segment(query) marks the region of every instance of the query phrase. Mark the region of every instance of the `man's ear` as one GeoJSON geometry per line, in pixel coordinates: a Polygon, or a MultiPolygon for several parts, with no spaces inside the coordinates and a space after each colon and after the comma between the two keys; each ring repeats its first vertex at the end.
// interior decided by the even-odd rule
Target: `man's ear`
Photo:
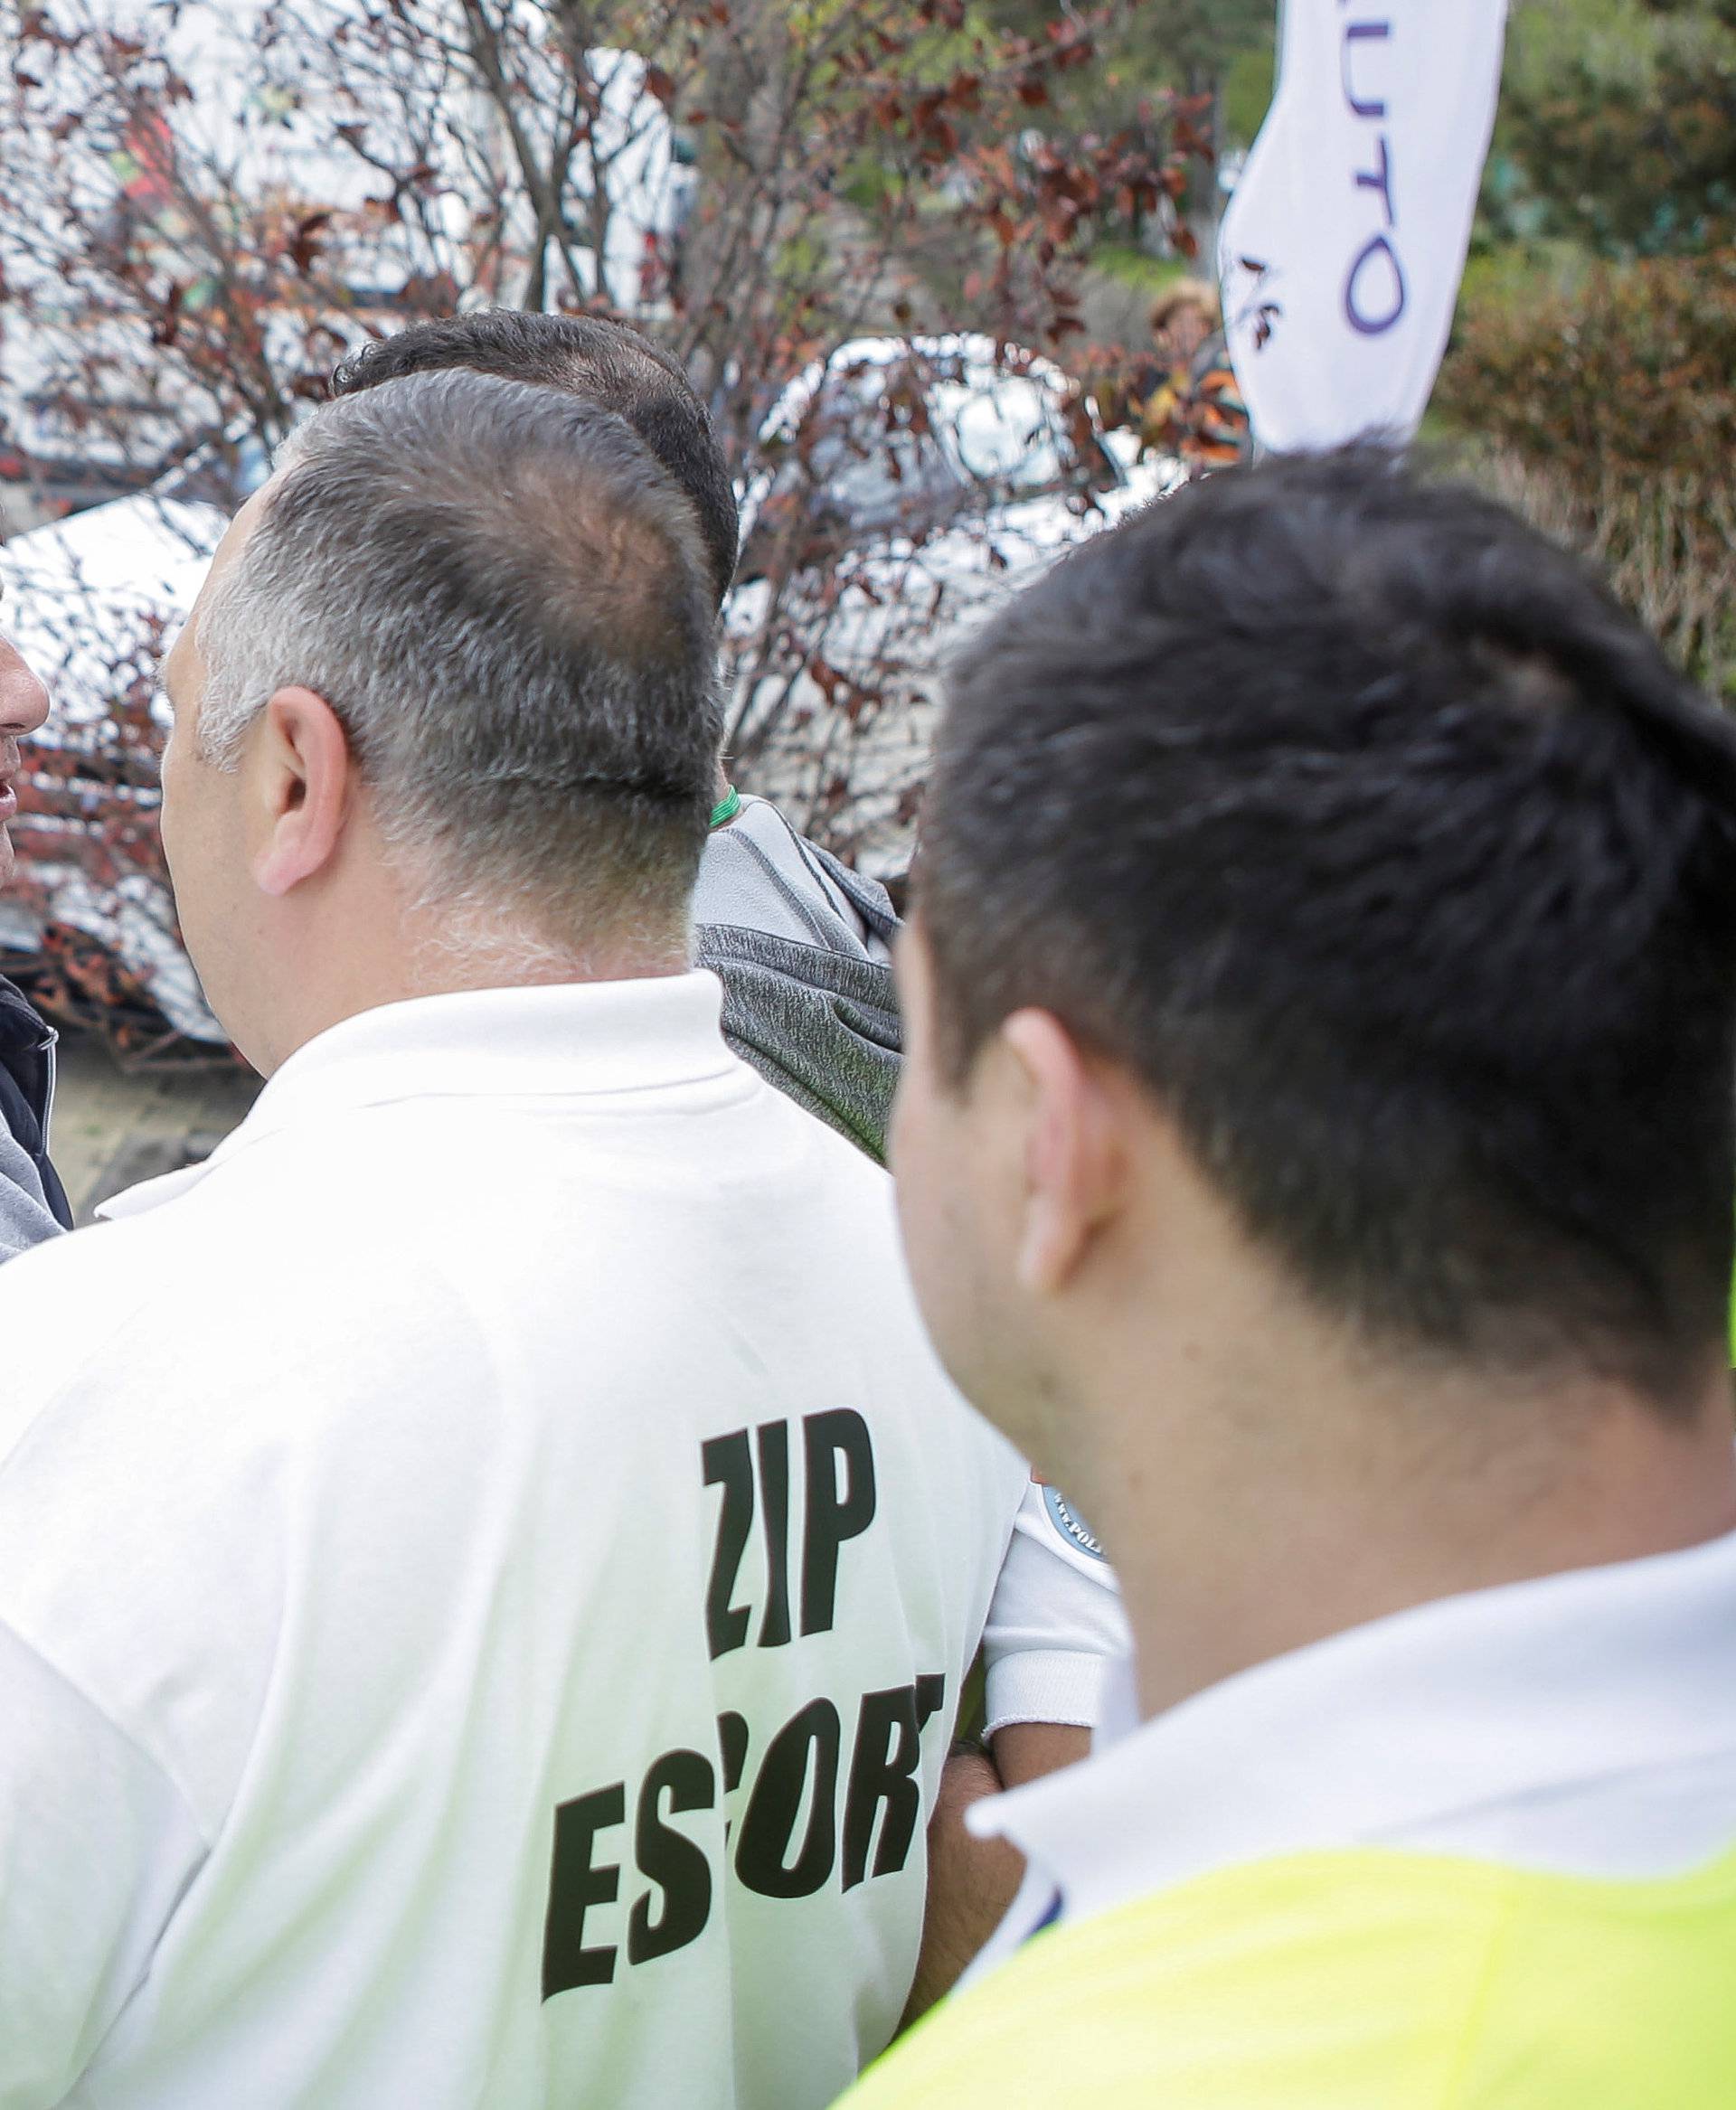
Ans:
{"type": "Polygon", "coordinates": [[[1033,1295],[1053,1295],[1065,1286],[1084,1257],[1097,1230],[1119,1207],[1125,1192],[1127,1159],[1114,1098],[1092,1061],[1052,1013],[1030,1008],[1011,1014],[1001,1027],[1000,1039],[1014,1072],[1024,1128],[1023,1212],[1016,1258],[1019,1281],[1033,1295]]]}
{"type": "Polygon", "coordinates": [[[255,835],[251,864],[256,882],[266,894],[280,898],[329,867],[341,840],[354,784],[355,763],[344,729],[326,700],[309,689],[293,685],[276,692],[266,706],[246,758],[255,835]]]}

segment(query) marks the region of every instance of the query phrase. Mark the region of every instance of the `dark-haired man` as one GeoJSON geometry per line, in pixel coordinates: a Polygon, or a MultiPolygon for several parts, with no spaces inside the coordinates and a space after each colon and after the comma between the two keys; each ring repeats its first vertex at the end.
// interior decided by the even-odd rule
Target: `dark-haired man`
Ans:
{"type": "Polygon", "coordinates": [[[992,624],[956,671],[929,812],[919,920],[902,965],[912,1043],[893,1143],[907,1246],[929,1323],[956,1378],[1024,1448],[1076,1489],[1119,1566],[1138,1653],[1123,1734],[1082,1766],[984,1806],[981,1821],[1026,1852],[1031,1875],[985,1976],[872,2074],[851,2104],[984,2110],[1069,2096],[1103,2106],[1615,2110],[1736,2102],[1736,1467],[1724,1333],[1736,1165],[1736,737],[1580,566],[1482,498],[1419,484],[1388,457],[1293,460],[1206,483],[1086,549],[992,624]]]}
{"type": "MultiPolygon", "coordinates": [[[[47,1129],[52,1095],[54,1035],[15,987],[0,978],[0,1262],[52,1237],[71,1223],[66,1198],[49,1160],[47,1129]]],[[[0,886],[11,878],[14,856],[6,826],[16,809],[15,780],[22,766],[20,743],[41,727],[49,710],[46,692],[12,645],[0,636],[0,886]]]]}

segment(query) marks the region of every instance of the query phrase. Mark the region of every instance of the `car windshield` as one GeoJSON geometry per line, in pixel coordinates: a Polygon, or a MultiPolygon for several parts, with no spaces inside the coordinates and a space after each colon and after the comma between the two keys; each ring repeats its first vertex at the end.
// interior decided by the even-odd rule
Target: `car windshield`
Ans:
{"type": "Polygon", "coordinates": [[[783,482],[807,485],[821,505],[858,529],[886,531],[904,523],[930,522],[955,510],[967,496],[967,482],[925,425],[915,390],[877,366],[843,370],[829,376],[805,419],[803,452],[783,482]]]}
{"type": "Polygon", "coordinates": [[[964,469],[973,480],[992,485],[1007,496],[1036,496],[1067,481],[1067,463],[1073,452],[1065,429],[1063,410],[1052,392],[1026,377],[999,374],[989,387],[943,384],[935,391],[937,417],[964,469]]]}
{"type": "Polygon", "coordinates": [[[807,490],[819,507],[862,532],[931,528],[967,506],[1006,503],[1062,489],[1101,488],[1118,481],[1113,464],[1092,441],[1090,460],[1081,462],[1070,425],[1068,403],[1057,389],[1030,375],[1000,372],[973,361],[918,356],[891,367],[880,363],[839,368],[828,375],[803,418],[797,453],[777,478],[779,491],[807,490]]]}

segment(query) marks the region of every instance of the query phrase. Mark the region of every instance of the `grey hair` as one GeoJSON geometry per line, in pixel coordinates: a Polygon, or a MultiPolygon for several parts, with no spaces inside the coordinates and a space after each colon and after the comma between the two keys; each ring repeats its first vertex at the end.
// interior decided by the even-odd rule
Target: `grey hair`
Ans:
{"type": "Polygon", "coordinates": [[[211,761],[234,768],[250,729],[277,690],[300,684],[325,697],[344,726],[390,845],[450,921],[567,947],[580,934],[685,931],[687,906],[711,802],[721,727],[712,674],[713,624],[704,551],[690,504],[621,418],[549,389],[452,370],[408,376],[321,408],[290,446],[251,535],[206,599],[196,639],[206,670],[198,739],[211,761]]]}

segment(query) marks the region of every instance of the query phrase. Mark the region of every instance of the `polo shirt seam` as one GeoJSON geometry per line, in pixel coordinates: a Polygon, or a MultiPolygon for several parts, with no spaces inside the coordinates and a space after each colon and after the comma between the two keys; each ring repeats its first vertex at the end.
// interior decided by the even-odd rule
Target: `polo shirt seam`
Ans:
{"type": "Polygon", "coordinates": [[[215,1841],[210,1837],[193,1801],[173,1766],[149,1746],[137,1731],[104,1704],[51,1653],[11,1615],[0,1612],[0,1627],[89,1711],[97,1717],[165,1783],[180,1804],[207,1858],[214,1850],[215,1841]]]}
{"type": "MultiPolygon", "coordinates": [[[[546,1101],[609,1102],[599,1109],[612,1115],[639,1110],[619,1103],[627,1097],[659,1096],[693,1085],[731,1080],[732,1069],[748,1068],[741,1060],[698,1076],[663,1084],[574,1088],[554,1087],[535,1090],[482,1084],[399,1092],[348,1101],[338,1107],[325,1107],[316,1123],[312,1109],[264,1127],[250,1136],[238,1128],[221,1151],[197,1168],[199,1186],[264,1145],[294,1136],[311,1126],[408,1106],[452,1101],[546,1101]]],[[[745,1102],[760,1081],[750,1068],[745,1084],[738,1080],[740,1097],[745,1102]]],[[[702,1108],[665,1107],[663,1111],[685,1115],[712,1112],[710,1106],[702,1108]]],[[[164,1207],[193,1190],[191,1185],[165,1199],[164,1207]]]]}
{"type": "MultiPolygon", "coordinates": [[[[410,1105],[456,1100],[606,1103],[609,1112],[619,1111],[621,1100],[660,1098],[694,1087],[742,1082],[736,1074],[743,1065],[725,1049],[726,1060],[712,1069],[656,1081],[602,1085],[547,1084],[532,1087],[498,1079],[388,1089],[320,1107],[322,1116],[360,1115],[410,1105]]],[[[311,1108],[275,1124],[262,1126],[250,1142],[262,1142],[306,1126],[311,1108]]]]}
{"type": "MultiPolygon", "coordinates": [[[[165,1784],[176,1802],[202,1851],[198,1862],[178,1888],[163,1926],[166,1929],[210,1860],[215,1847],[175,1772],[127,1725],[117,1718],[10,1618],[0,1614],[0,1627],[85,1710],[97,1718],[165,1784]]],[[[151,1976],[160,1947],[160,1932],[137,1976],[115,2000],[113,2009],[92,2040],[83,2071],[88,2074],[118,2028],[127,2009],[151,1976]]]]}
{"type": "MultiPolygon", "coordinates": [[[[820,949],[835,950],[826,944],[825,934],[810,907],[778,870],[769,854],[747,834],[730,831],[715,839],[721,843],[726,842],[747,854],[750,862],[759,867],[760,876],[769,881],[786,906],[807,928],[816,947],[820,949]]],[[[827,901],[828,913],[837,915],[827,901]]]]}

